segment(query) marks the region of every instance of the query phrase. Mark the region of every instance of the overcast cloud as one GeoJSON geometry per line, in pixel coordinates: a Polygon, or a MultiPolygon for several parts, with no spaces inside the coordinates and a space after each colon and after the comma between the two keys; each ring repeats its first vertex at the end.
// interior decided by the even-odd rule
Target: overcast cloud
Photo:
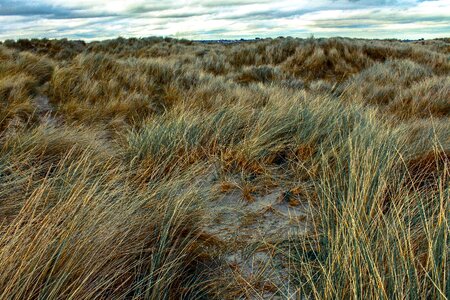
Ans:
{"type": "Polygon", "coordinates": [[[342,36],[376,38],[399,38],[403,39],[430,38],[450,36],[450,0],[429,1],[411,0],[374,0],[316,0],[312,1],[296,0],[261,1],[251,0],[219,0],[215,1],[197,0],[183,1],[161,0],[157,1],[129,0],[68,0],[0,0],[0,40],[24,38],[63,38],[91,40],[113,38],[118,36],[129,37],[164,36],[193,39],[225,39],[288,36],[306,37],[313,34],[317,37],[342,36]]]}

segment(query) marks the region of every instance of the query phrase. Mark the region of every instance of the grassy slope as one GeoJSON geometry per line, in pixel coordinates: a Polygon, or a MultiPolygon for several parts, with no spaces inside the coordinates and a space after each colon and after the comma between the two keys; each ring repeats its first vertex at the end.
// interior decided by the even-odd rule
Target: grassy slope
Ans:
{"type": "Polygon", "coordinates": [[[450,71],[448,39],[408,43],[385,41],[337,39],[303,40],[289,38],[228,45],[203,44],[165,39],[149,38],[86,43],[65,41],[6,41],[0,50],[0,299],[92,299],[96,298],[137,299],[238,297],[245,294],[244,289],[225,287],[207,268],[217,261],[214,240],[201,231],[205,204],[212,196],[198,182],[212,167],[219,171],[217,183],[226,186],[227,178],[239,174],[244,201],[279,186],[297,189],[308,183],[310,187],[301,197],[315,208],[311,233],[288,240],[280,251],[289,259],[292,283],[297,291],[317,299],[355,298],[408,298],[447,299],[450,293],[449,266],[449,232],[450,71]]]}

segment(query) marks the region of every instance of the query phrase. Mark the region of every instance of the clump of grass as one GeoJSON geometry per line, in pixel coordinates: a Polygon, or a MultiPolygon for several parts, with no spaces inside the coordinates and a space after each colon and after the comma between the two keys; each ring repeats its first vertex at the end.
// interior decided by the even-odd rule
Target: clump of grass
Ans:
{"type": "Polygon", "coordinates": [[[400,138],[396,139],[396,134],[387,128],[380,130],[383,125],[373,121],[366,124],[358,125],[348,139],[343,139],[331,164],[326,162],[321,165],[319,180],[315,183],[318,196],[316,232],[312,243],[305,240],[297,244],[298,279],[303,293],[319,299],[354,298],[381,298],[386,299],[407,297],[444,299],[448,293],[448,284],[444,274],[447,272],[449,261],[447,253],[448,237],[448,159],[441,161],[440,154],[433,155],[410,161],[406,165],[402,162],[400,138]],[[436,172],[422,169],[420,173],[429,175],[435,173],[436,194],[408,188],[417,184],[420,178],[411,174],[418,165],[429,167],[436,164],[441,166],[436,172]]]}
{"type": "Polygon", "coordinates": [[[404,90],[400,93],[394,99],[388,106],[387,110],[390,112],[403,119],[414,118],[418,118],[439,117],[437,118],[448,117],[450,114],[450,107],[449,103],[450,87],[449,77],[433,77],[431,78],[423,79],[413,86],[408,89],[404,90]]]}
{"type": "Polygon", "coordinates": [[[352,78],[342,87],[343,91],[343,98],[370,104],[388,104],[393,101],[399,93],[409,88],[414,84],[432,75],[431,70],[408,60],[394,60],[376,64],[358,74],[352,78]]]}
{"type": "Polygon", "coordinates": [[[197,61],[201,68],[206,71],[212,73],[216,75],[225,75],[231,68],[230,64],[227,62],[225,57],[215,52],[211,52],[207,53],[201,52],[202,53],[198,54],[201,58],[197,58],[197,61]]]}
{"type": "Polygon", "coordinates": [[[351,75],[356,73],[370,65],[371,61],[362,51],[361,43],[355,42],[350,43],[346,40],[340,39],[321,40],[309,39],[302,46],[296,48],[296,52],[283,63],[283,68],[288,72],[307,80],[320,79],[325,79],[341,81],[351,75]]]}
{"type": "Polygon", "coordinates": [[[15,126],[26,126],[37,122],[36,108],[32,100],[37,96],[45,92],[46,88],[45,84],[50,78],[53,71],[53,63],[46,58],[42,57],[26,52],[18,52],[0,47],[0,126],[4,131],[7,127],[11,128],[15,126]]]}
{"type": "Polygon", "coordinates": [[[187,271],[195,260],[196,220],[192,207],[195,203],[195,195],[192,190],[181,193],[175,181],[164,183],[144,192],[135,189],[127,180],[127,173],[112,165],[101,174],[91,173],[95,169],[95,163],[89,161],[89,156],[83,156],[77,161],[56,166],[57,171],[51,177],[47,177],[31,191],[19,212],[7,226],[2,228],[0,253],[2,269],[0,280],[2,296],[17,299],[36,297],[55,299],[60,297],[73,298],[117,298],[138,297],[166,299],[180,296],[187,271]]]}
{"type": "Polygon", "coordinates": [[[239,83],[247,84],[253,82],[269,83],[280,79],[281,77],[280,71],[269,66],[263,65],[265,66],[252,67],[246,68],[237,76],[235,80],[239,83]]]}
{"type": "Polygon", "coordinates": [[[170,298],[179,296],[197,256],[198,223],[201,210],[197,209],[199,197],[193,185],[185,186],[190,175],[177,175],[142,190],[132,178],[132,171],[119,161],[113,146],[102,143],[100,138],[91,131],[45,127],[37,127],[32,134],[28,131],[3,139],[1,170],[0,215],[3,219],[0,229],[0,250],[2,272],[0,279],[2,297],[17,299],[40,297],[51,299],[60,297],[75,298],[127,297],[170,298]]]}

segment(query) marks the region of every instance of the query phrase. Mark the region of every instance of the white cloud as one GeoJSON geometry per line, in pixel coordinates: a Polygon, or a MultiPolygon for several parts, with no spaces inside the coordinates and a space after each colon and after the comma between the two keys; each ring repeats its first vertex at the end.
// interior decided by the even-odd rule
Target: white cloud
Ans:
{"type": "Polygon", "coordinates": [[[450,1],[442,0],[433,1],[403,0],[390,1],[386,0],[373,1],[365,0],[317,0],[312,2],[304,0],[280,0],[276,1],[260,0],[219,0],[215,1],[199,0],[166,1],[122,0],[81,0],[77,1],[57,0],[38,0],[34,1],[20,0],[0,0],[0,39],[31,37],[59,37],[94,39],[112,38],[118,36],[144,36],[159,35],[183,37],[193,39],[205,39],[276,36],[281,35],[307,36],[311,34],[318,36],[336,36],[416,38],[421,37],[429,38],[448,35],[450,31],[450,1]]]}

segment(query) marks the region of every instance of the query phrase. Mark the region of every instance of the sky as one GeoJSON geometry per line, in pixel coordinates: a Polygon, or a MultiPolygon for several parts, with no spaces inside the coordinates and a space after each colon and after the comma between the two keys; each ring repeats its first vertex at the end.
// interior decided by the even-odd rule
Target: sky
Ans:
{"type": "Polygon", "coordinates": [[[324,37],[339,36],[365,38],[391,38],[408,39],[450,37],[450,0],[425,1],[421,0],[319,0],[308,1],[300,0],[208,0],[78,0],[0,0],[0,40],[26,38],[61,38],[91,40],[100,40],[118,37],[134,37],[165,36],[198,40],[290,36],[297,37],[324,37]]]}

